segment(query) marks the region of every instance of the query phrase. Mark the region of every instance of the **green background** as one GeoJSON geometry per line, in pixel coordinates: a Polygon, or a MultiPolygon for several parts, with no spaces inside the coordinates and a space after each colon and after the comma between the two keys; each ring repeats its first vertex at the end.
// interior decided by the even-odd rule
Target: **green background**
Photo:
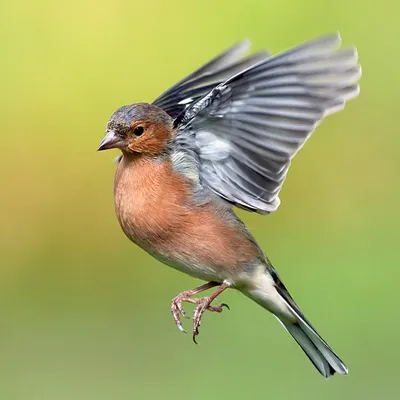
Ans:
{"type": "Polygon", "coordinates": [[[0,230],[0,398],[5,400],[202,399],[395,399],[400,397],[399,368],[399,177],[400,166],[398,121],[400,9],[398,2],[386,0],[254,1],[115,1],[93,0],[49,1],[2,1],[0,7],[1,169],[0,230]],[[128,241],[123,235],[114,216],[112,190],[114,152],[95,153],[110,115],[119,105],[152,100],[168,87],[219,52],[246,36],[253,41],[255,49],[267,48],[274,53],[304,41],[339,29],[346,45],[357,45],[363,70],[360,98],[349,103],[344,111],[327,119],[297,156],[281,195],[282,204],[278,212],[267,217],[240,212],[308,318],[349,366],[349,376],[324,380],[277,322],[269,314],[234,290],[223,295],[232,312],[205,315],[198,346],[175,328],[169,312],[170,298],[200,282],[163,266],[128,241]]]}

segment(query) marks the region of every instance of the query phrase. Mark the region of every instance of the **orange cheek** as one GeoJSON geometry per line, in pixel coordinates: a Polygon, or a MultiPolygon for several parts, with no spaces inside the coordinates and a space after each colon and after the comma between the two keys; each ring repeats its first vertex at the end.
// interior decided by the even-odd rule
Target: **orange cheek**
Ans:
{"type": "Polygon", "coordinates": [[[128,145],[128,147],[131,151],[139,153],[153,154],[156,155],[163,151],[165,147],[166,143],[166,138],[157,138],[153,136],[146,136],[148,137],[143,136],[134,140],[133,142],[128,145]]]}
{"type": "Polygon", "coordinates": [[[133,142],[133,143],[128,144],[128,148],[133,152],[140,153],[142,152],[142,148],[137,143],[133,142]]]}

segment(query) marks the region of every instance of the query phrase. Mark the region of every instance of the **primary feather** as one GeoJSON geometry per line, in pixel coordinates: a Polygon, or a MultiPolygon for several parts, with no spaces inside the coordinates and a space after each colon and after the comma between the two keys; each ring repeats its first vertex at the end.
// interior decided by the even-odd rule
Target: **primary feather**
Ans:
{"type": "Polygon", "coordinates": [[[192,104],[196,102],[211,91],[214,88],[239,72],[269,57],[269,52],[265,50],[245,58],[244,55],[248,50],[251,44],[249,40],[243,40],[216,57],[182,80],[169,89],[156,99],[152,104],[163,109],[174,119],[192,104]]]}
{"type": "Polygon", "coordinates": [[[339,48],[341,41],[339,34],[333,34],[309,42],[276,56],[263,59],[255,63],[259,56],[247,58],[248,62],[232,64],[244,46],[235,47],[216,59],[216,64],[210,63],[211,67],[204,67],[175,86],[153,104],[178,111],[173,104],[185,96],[179,90],[191,97],[190,93],[202,93],[210,84],[202,85],[206,76],[217,79],[246,65],[247,67],[219,84],[196,101],[186,103],[175,121],[180,152],[186,146],[187,150],[196,153],[200,164],[199,171],[201,182],[223,198],[240,207],[261,213],[269,213],[275,211],[281,203],[278,196],[288,171],[292,159],[324,117],[343,108],[346,101],[358,95],[358,81],[361,75],[361,69],[357,62],[356,48],[339,48]],[[224,55],[227,61],[224,65],[224,55]]]}

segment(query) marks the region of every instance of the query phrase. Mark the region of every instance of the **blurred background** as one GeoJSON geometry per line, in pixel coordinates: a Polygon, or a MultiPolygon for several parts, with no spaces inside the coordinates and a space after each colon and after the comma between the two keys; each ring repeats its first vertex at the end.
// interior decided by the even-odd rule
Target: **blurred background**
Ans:
{"type": "Polygon", "coordinates": [[[179,1],[91,0],[49,1],[7,0],[0,3],[1,170],[0,233],[0,398],[9,400],[198,399],[392,399],[399,398],[399,245],[399,144],[397,121],[399,79],[399,6],[388,0],[323,0],[219,1],[179,1]],[[349,103],[344,111],[327,119],[298,155],[281,194],[282,204],[278,212],[267,217],[239,212],[269,256],[305,314],[349,366],[349,376],[324,380],[272,316],[237,292],[226,292],[222,299],[231,306],[231,312],[205,315],[198,346],[176,329],[169,312],[170,300],[178,293],[200,283],[161,264],[127,241],[114,216],[112,189],[115,152],[95,153],[110,115],[119,106],[139,101],[152,101],[168,87],[235,42],[246,37],[253,41],[255,51],[264,47],[275,53],[304,41],[339,29],[346,45],[357,45],[363,70],[360,98],[349,103]]]}

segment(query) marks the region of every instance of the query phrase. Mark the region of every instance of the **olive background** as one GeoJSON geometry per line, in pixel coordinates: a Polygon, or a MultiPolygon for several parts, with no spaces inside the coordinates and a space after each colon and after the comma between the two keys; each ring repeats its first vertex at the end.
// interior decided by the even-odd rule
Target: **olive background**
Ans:
{"type": "Polygon", "coordinates": [[[394,399],[400,397],[399,378],[399,197],[400,139],[398,124],[400,7],[397,2],[368,0],[190,1],[81,0],[61,1],[3,0],[0,5],[0,114],[1,118],[0,275],[0,398],[9,400],[202,399],[394,399]],[[239,211],[309,320],[349,366],[349,376],[324,380],[294,342],[271,315],[236,291],[228,291],[221,297],[232,309],[219,315],[205,314],[198,346],[176,329],[169,312],[170,300],[178,293],[201,283],[157,262],[125,238],[114,215],[112,189],[115,151],[95,153],[110,115],[119,106],[139,101],[151,102],[164,90],[240,39],[248,37],[256,49],[268,48],[273,54],[317,36],[339,30],[345,45],[357,45],[363,70],[360,97],[348,103],[344,111],[325,120],[295,159],[280,196],[282,201],[279,211],[266,217],[239,211]]]}

